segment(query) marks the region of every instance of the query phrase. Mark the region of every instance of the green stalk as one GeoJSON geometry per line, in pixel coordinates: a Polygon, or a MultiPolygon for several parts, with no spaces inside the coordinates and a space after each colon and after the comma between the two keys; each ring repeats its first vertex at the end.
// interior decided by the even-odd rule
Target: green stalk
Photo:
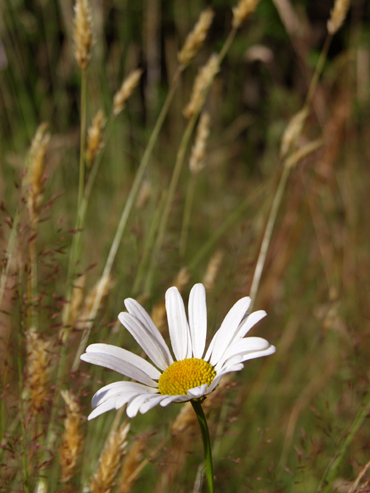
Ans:
{"type": "Polygon", "coordinates": [[[352,442],[355,435],[362,424],[366,418],[369,412],[370,402],[370,394],[368,394],[365,399],[364,403],[359,410],[345,439],[343,442],[338,454],[335,459],[330,468],[328,468],[323,477],[320,483],[318,490],[322,493],[329,493],[332,489],[332,484],[336,477],[340,466],[344,458],[345,453],[352,442]],[[321,489],[324,483],[326,483],[324,488],[321,489]]]}
{"type": "Polygon", "coordinates": [[[205,458],[206,476],[208,485],[209,493],[214,493],[214,480],[213,473],[212,454],[209,431],[207,423],[201,403],[199,400],[192,400],[190,401],[195,412],[201,429],[202,437],[203,441],[205,458]]]}
{"type": "Polygon", "coordinates": [[[275,223],[278,210],[280,205],[287,181],[288,175],[289,177],[290,166],[284,165],[273,201],[265,230],[254,273],[250,291],[251,303],[249,310],[252,311],[259,285],[268,249],[270,244],[273,228],[275,223]]]}
{"type": "Polygon", "coordinates": [[[200,108],[195,112],[189,121],[179,147],[173,172],[169,186],[165,204],[159,227],[158,234],[153,249],[149,272],[145,284],[145,295],[150,293],[159,252],[162,246],[165,232],[172,206],[174,196],[184,159],[186,150],[195,125],[198,117],[200,108]]]}
{"type": "Polygon", "coordinates": [[[87,73],[86,69],[82,70],[81,91],[81,118],[80,141],[80,148],[79,171],[79,177],[78,200],[78,211],[80,208],[83,197],[84,192],[85,170],[85,150],[86,118],[86,106],[87,84],[87,73]]]}
{"type": "MultiPolygon", "coordinates": [[[[169,91],[148,143],[139,167],[133,184],[123,210],[121,216],[101,278],[107,280],[110,274],[117,252],[120,243],[127,224],[128,218],[132,208],[149,161],[151,154],[169,108],[179,81],[179,77],[183,69],[182,67],[179,67],[174,77],[169,91]]],[[[76,371],[80,363],[80,356],[86,348],[87,343],[95,317],[99,308],[104,290],[103,281],[100,285],[88,317],[89,321],[86,325],[86,328],[80,342],[73,364],[72,371],[76,371]]]]}
{"type": "Polygon", "coordinates": [[[186,250],[189,227],[190,227],[191,214],[193,202],[195,190],[196,180],[196,174],[191,173],[190,179],[188,185],[185,203],[183,220],[180,238],[180,256],[184,257],[186,250]]]}

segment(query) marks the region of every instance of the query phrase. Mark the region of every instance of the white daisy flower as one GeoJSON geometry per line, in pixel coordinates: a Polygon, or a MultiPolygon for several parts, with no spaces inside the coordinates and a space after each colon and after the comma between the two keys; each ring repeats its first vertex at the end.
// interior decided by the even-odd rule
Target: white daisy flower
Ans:
{"type": "Polygon", "coordinates": [[[136,416],[138,412],[143,414],[159,404],[164,407],[173,402],[183,402],[204,397],[213,391],[226,373],[242,370],[245,361],[275,353],[276,348],[260,337],[243,338],[255,324],[267,314],[262,310],[247,314],[251,300],[248,296],[240,299],[229,311],[206,351],[207,315],[205,287],[201,284],[195,284],[190,293],[187,319],[182,298],[176,287],[168,288],[165,299],[169,331],[174,358],[158,329],[145,309],[136,300],[129,298],[125,300],[125,306],[128,312],[121,312],[118,317],[154,364],[122,348],[111,345],[99,343],[88,346],[85,353],[80,357],[83,361],[109,368],[134,380],[114,382],[100,389],[92,399],[93,410],[88,419],[92,419],[111,409],[118,409],[127,404],[127,414],[130,418],[136,416]]]}

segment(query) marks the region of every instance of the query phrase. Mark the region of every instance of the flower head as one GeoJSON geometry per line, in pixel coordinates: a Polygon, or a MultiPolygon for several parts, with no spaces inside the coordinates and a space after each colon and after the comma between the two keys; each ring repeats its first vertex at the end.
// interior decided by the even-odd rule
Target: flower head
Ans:
{"type": "Polygon", "coordinates": [[[215,389],[224,375],[230,372],[242,370],[245,361],[275,353],[276,348],[263,338],[255,337],[244,337],[252,327],[267,314],[262,310],[247,314],[251,300],[248,296],[240,299],[229,311],[206,351],[207,315],[205,287],[201,284],[195,284],[190,293],[187,319],[183,300],[177,288],[173,286],[167,290],[165,299],[169,331],[174,358],[159,331],[145,309],[136,301],[130,298],[125,300],[126,312],[120,313],[118,317],[147,355],[152,360],[153,364],[122,348],[105,344],[93,344],[87,347],[86,353],[81,356],[81,360],[114,370],[137,382],[121,381],[112,383],[99,390],[92,399],[93,410],[88,419],[94,418],[107,411],[120,408],[127,403],[127,417],[134,417],[139,412],[143,414],[158,404],[164,407],[173,402],[183,402],[204,397],[215,389]]]}

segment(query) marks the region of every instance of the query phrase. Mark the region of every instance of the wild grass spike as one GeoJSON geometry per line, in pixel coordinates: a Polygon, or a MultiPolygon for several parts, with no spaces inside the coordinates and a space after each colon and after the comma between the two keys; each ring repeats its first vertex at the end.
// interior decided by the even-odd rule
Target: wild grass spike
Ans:
{"type": "Polygon", "coordinates": [[[219,60],[217,54],[212,54],[208,61],[199,71],[194,83],[192,92],[189,103],[186,107],[183,112],[184,116],[188,119],[190,119],[194,113],[200,109],[204,102],[204,91],[212,82],[219,69],[219,60]]]}
{"type": "Polygon", "coordinates": [[[29,392],[31,413],[37,415],[44,409],[48,401],[48,397],[50,389],[50,365],[52,356],[51,351],[51,345],[50,341],[43,340],[34,328],[30,328],[26,333],[27,351],[27,385],[29,392]]]}
{"type": "Polygon", "coordinates": [[[178,54],[178,59],[180,64],[184,67],[188,65],[199,50],[202,46],[206,37],[214,16],[214,11],[210,8],[206,8],[201,14],[197,23],[194,28],[189,34],[186,39],[184,45],[182,49],[178,54]]]}
{"type": "Polygon", "coordinates": [[[86,71],[90,58],[90,53],[92,42],[92,25],[91,12],[88,0],[76,0],[74,11],[75,9],[74,24],[74,49],[75,57],[81,69],[86,71]]]}
{"type": "Polygon", "coordinates": [[[350,0],[335,0],[334,8],[331,11],[330,18],[327,23],[327,27],[329,34],[333,35],[339,30],[343,23],[346,17],[348,10],[350,6],[350,0]]]}
{"type": "Polygon", "coordinates": [[[106,119],[103,111],[100,109],[96,114],[93,120],[91,127],[88,129],[86,145],[86,164],[89,169],[91,167],[97,155],[103,147],[103,131],[106,123],[106,119]]]}
{"type": "Polygon", "coordinates": [[[126,438],[131,425],[125,423],[118,428],[119,429],[111,432],[100,458],[97,472],[93,476],[90,482],[90,489],[91,493],[110,493],[116,484],[116,479],[119,469],[122,457],[123,457],[127,443],[126,438]]]}
{"type": "Polygon", "coordinates": [[[137,69],[132,71],[129,75],[123,82],[120,89],[116,93],[114,97],[113,110],[113,114],[116,116],[122,111],[125,106],[126,102],[132,93],[134,89],[138,84],[142,73],[142,69],[137,69]]]}
{"type": "Polygon", "coordinates": [[[204,167],[205,163],[206,151],[206,145],[209,134],[210,118],[209,114],[207,112],[203,112],[200,117],[199,123],[198,124],[196,138],[194,146],[193,146],[189,164],[190,171],[194,174],[198,174],[204,167]]]}
{"type": "Polygon", "coordinates": [[[240,0],[239,4],[233,8],[233,16],[232,25],[234,29],[238,29],[241,25],[253,12],[257,6],[260,0],[240,0]]]}
{"type": "Polygon", "coordinates": [[[83,449],[84,441],[84,437],[81,428],[83,419],[81,414],[80,407],[73,395],[67,390],[63,390],[61,394],[66,404],[66,409],[67,415],[64,424],[64,432],[59,450],[59,461],[61,469],[61,482],[67,482],[75,475],[76,469],[77,461],[80,456],[83,449]]]}

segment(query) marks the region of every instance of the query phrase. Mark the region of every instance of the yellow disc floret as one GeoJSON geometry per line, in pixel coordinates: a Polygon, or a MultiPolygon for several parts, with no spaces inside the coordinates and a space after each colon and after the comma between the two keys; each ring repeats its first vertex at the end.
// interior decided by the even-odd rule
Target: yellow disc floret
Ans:
{"type": "Polygon", "coordinates": [[[159,390],[162,395],[188,395],[188,390],[205,384],[210,385],[216,375],[216,373],[211,365],[207,362],[198,358],[190,358],[175,362],[166,369],[158,380],[159,390]]]}

